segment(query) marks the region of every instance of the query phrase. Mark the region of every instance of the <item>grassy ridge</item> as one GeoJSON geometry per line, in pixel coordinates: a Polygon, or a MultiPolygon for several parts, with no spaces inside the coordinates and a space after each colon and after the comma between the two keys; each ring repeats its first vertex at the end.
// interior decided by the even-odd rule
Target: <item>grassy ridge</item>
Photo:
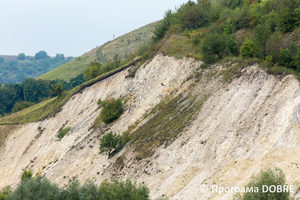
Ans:
{"type": "Polygon", "coordinates": [[[76,87],[71,90],[66,92],[60,97],[55,97],[51,99],[42,102],[19,112],[13,114],[6,117],[0,118],[0,125],[4,125],[21,124],[28,123],[45,119],[45,118],[55,116],[55,114],[59,112],[64,104],[70,99],[70,97],[76,94],[81,91],[87,87],[88,87],[117,73],[126,69],[132,65],[140,61],[140,57],[138,57],[131,62],[116,69],[112,71],[99,76],[91,80],[86,82],[81,85],[76,87]]]}
{"type": "Polygon", "coordinates": [[[135,30],[120,37],[106,43],[99,47],[98,47],[71,61],[54,69],[51,71],[37,78],[40,79],[51,80],[60,79],[65,81],[69,81],[72,77],[73,78],[82,73],[87,69],[90,62],[94,61],[98,61],[104,63],[111,59],[114,54],[119,54],[120,58],[123,59],[128,55],[136,50],[140,45],[145,43],[150,40],[152,35],[152,31],[157,23],[155,22],[135,30]]]}

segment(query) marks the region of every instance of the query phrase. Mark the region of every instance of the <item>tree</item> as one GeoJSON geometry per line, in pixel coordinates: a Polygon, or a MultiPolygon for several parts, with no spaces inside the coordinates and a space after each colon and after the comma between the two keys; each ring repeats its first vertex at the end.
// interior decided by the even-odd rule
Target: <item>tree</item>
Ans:
{"type": "Polygon", "coordinates": [[[113,132],[109,132],[100,139],[100,153],[103,154],[107,154],[109,158],[112,154],[112,153],[117,147],[121,139],[120,140],[120,136],[117,135],[112,133],[113,132]]]}
{"type": "Polygon", "coordinates": [[[64,54],[56,54],[55,60],[57,61],[64,60],[65,59],[64,54]]]}
{"type": "Polygon", "coordinates": [[[84,72],[84,77],[85,81],[91,80],[91,79],[95,78],[101,74],[101,70],[102,64],[99,62],[91,62],[89,65],[88,70],[87,68],[84,72]]]}
{"type": "Polygon", "coordinates": [[[45,51],[42,50],[40,51],[39,52],[35,54],[34,58],[36,59],[34,60],[40,60],[41,59],[48,58],[49,57],[45,51]]]}
{"type": "Polygon", "coordinates": [[[120,58],[118,53],[116,53],[115,55],[114,53],[113,60],[114,63],[116,69],[117,68],[119,67],[121,62],[120,63],[120,58]]]}
{"type": "Polygon", "coordinates": [[[2,57],[0,57],[0,64],[4,62],[4,58],[2,57]]]}
{"type": "Polygon", "coordinates": [[[269,26],[265,24],[260,24],[258,25],[257,25],[254,31],[254,36],[255,48],[256,56],[261,58],[265,58],[267,56],[266,53],[266,48],[267,40],[269,39],[271,32],[271,30],[269,26]]]}
{"type": "Polygon", "coordinates": [[[244,187],[254,187],[252,188],[258,187],[259,191],[260,192],[250,192],[246,193],[245,192],[243,196],[239,195],[238,195],[233,199],[238,200],[262,199],[271,200],[286,200],[290,199],[289,196],[289,192],[285,191],[279,192],[274,192],[266,191],[268,192],[263,192],[263,186],[265,187],[276,186],[280,185],[281,186],[287,185],[285,180],[285,176],[281,169],[277,168],[275,168],[275,170],[268,169],[267,171],[261,171],[258,175],[254,176],[252,176],[250,182],[244,187]]]}
{"type": "Polygon", "coordinates": [[[20,55],[19,53],[17,59],[20,60],[25,60],[26,59],[26,55],[24,53],[20,53],[20,55]]]}
{"type": "Polygon", "coordinates": [[[254,43],[246,37],[245,41],[242,46],[241,49],[241,54],[243,58],[248,58],[253,57],[254,53],[254,43]]]}
{"type": "Polygon", "coordinates": [[[53,93],[59,97],[62,95],[63,91],[63,84],[61,82],[57,82],[56,84],[52,86],[53,90],[53,93]]]}
{"type": "Polygon", "coordinates": [[[58,200],[63,198],[60,198],[60,191],[59,187],[55,184],[53,184],[47,179],[40,176],[36,177],[38,178],[32,179],[26,179],[22,181],[21,182],[13,192],[9,195],[8,199],[15,200],[35,199],[38,200],[58,200]]]}
{"type": "Polygon", "coordinates": [[[229,34],[227,35],[233,34],[233,28],[230,18],[229,20],[228,18],[227,23],[224,29],[224,34],[229,34]]]}
{"type": "Polygon", "coordinates": [[[211,34],[207,34],[203,40],[201,47],[201,49],[203,56],[204,61],[209,64],[212,63],[216,62],[217,60],[221,59],[226,55],[228,54],[227,47],[227,36],[226,38],[224,34],[223,36],[217,33],[213,33],[211,34]]]}

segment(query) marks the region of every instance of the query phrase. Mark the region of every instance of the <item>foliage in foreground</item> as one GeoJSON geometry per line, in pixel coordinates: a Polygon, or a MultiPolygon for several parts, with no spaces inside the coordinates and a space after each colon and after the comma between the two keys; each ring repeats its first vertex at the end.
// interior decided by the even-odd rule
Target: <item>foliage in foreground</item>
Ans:
{"type": "Polygon", "coordinates": [[[18,185],[16,189],[12,191],[9,186],[4,188],[0,193],[0,200],[23,200],[27,199],[42,200],[93,200],[97,199],[110,200],[121,200],[125,199],[136,200],[149,200],[149,190],[146,186],[133,184],[130,180],[122,181],[115,180],[112,182],[104,181],[98,187],[93,181],[87,181],[82,185],[76,180],[72,182],[65,188],[61,188],[57,185],[51,182],[46,178],[40,176],[33,178],[25,179],[18,185]]]}
{"type": "Polygon", "coordinates": [[[281,169],[277,168],[273,170],[269,169],[265,171],[261,171],[260,173],[255,176],[252,176],[250,182],[244,187],[249,187],[249,188],[253,187],[258,187],[259,191],[260,192],[252,192],[244,193],[244,195],[243,196],[239,195],[235,196],[234,200],[244,200],[257,199],[262,200],[260,199],[273,200],[287,200],[291,199],[290,196],[290,192],[276,192],[278,191],[273,192],[267,191],[268,192],[263,192],[262,188],[264,187],[262,186],[275,186],[277,187],[278,185],[282,186],[287,185],[286,183],[285,176],[281,169]]]}

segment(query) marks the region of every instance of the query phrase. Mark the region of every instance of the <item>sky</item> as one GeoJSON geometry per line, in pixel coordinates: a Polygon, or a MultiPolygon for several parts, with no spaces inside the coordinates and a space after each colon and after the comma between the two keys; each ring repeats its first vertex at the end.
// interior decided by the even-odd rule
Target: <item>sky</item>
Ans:
{"type": "Polygon", "coordinates": [[[46,51],[50,56],[54,56],[58,53],[62,53],[66,56],[71,56],[76,57],[81,55],[113,39],[113,36],[118,37],[150,23],[157,21],[163,18],[164,12],[170,9],[174,9],[189,0],[153,0],[149,1],[141,0],[46,0],[0,0],[0,55],[17,55],[21,53],[32,56],[41,50],[46,51]]]}

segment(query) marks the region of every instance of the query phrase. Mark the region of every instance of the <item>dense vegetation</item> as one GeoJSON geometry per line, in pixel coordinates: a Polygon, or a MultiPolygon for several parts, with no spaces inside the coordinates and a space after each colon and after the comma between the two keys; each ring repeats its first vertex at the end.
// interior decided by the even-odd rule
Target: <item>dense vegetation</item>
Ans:
{"type": "Polygon", "coordinates": [[[222,60],[225,58],[238,56],[245,59],[254,57],[264,62],[264,66],[278,68],[278,66],[300,71],[300,46],[299,42],[300,36],[300,0],[260,0],[256,1],[252,0],[222,0],[216,1],[202,0],[197,2],[189,1],[173,11],[167,11],[163,20],[159,23],[154,32],[153,42],[152,46],[149,50],[150,53],[155,52],[160,52],[178,57],[191,56],[197,59],[204,60],[208,65],[222,60]]]}
{"type": "Polygon", "coordinates": [[[34,55],[36,56],[27,56],[23,53],[19,54],[16,60],[5,60],[0,56],[0,83],[21,83],[24,79],[28,77],[35,78],[50,71],[55,68],[66,63],[73,59],[72,57],[66,57],[62,54],[58,54],[52,58],[44,51],[40,51],[34,55]]]}
{"type": "Polygon", "coordinates": [[[31,78],[26,78],[21,84],[15,83],[17,84],[12,84],[12,83],[0,85],[0,115],[4,115],[13,112],[19,111],[36,103],[52,97],[59,96],[61,95],[63,91],[71,89],[83,83],[84,79],[83,75],[80,75],[75,78],[71,79],[69,83],[61,80],[44,80],[38,79],[38,80],[31,78]]]}
{"type": "Polygon", "coordinates": [[[124,199],[137,200],[149,200],[149,190],[146,186],[142,185],[137,185],[133,184],[130,180],[123,181],[119,181],[115,180],[112,182],[104,181],[98,186],[92,181],[87,181],[82,185],[76,180],[69,183],[69,185],[65,187],[61,188],[57,185],[51,182],[46,178],[40,177],[42,176],[38,176],[34,178],[27,178],[21,181],[15,190],[13,190],[8,186],[3,189],[0,193],[0,200],[26,200],[24,199],[47,200],[92,200],[97,199],[102,200],[120,200],[124,199]]]}

